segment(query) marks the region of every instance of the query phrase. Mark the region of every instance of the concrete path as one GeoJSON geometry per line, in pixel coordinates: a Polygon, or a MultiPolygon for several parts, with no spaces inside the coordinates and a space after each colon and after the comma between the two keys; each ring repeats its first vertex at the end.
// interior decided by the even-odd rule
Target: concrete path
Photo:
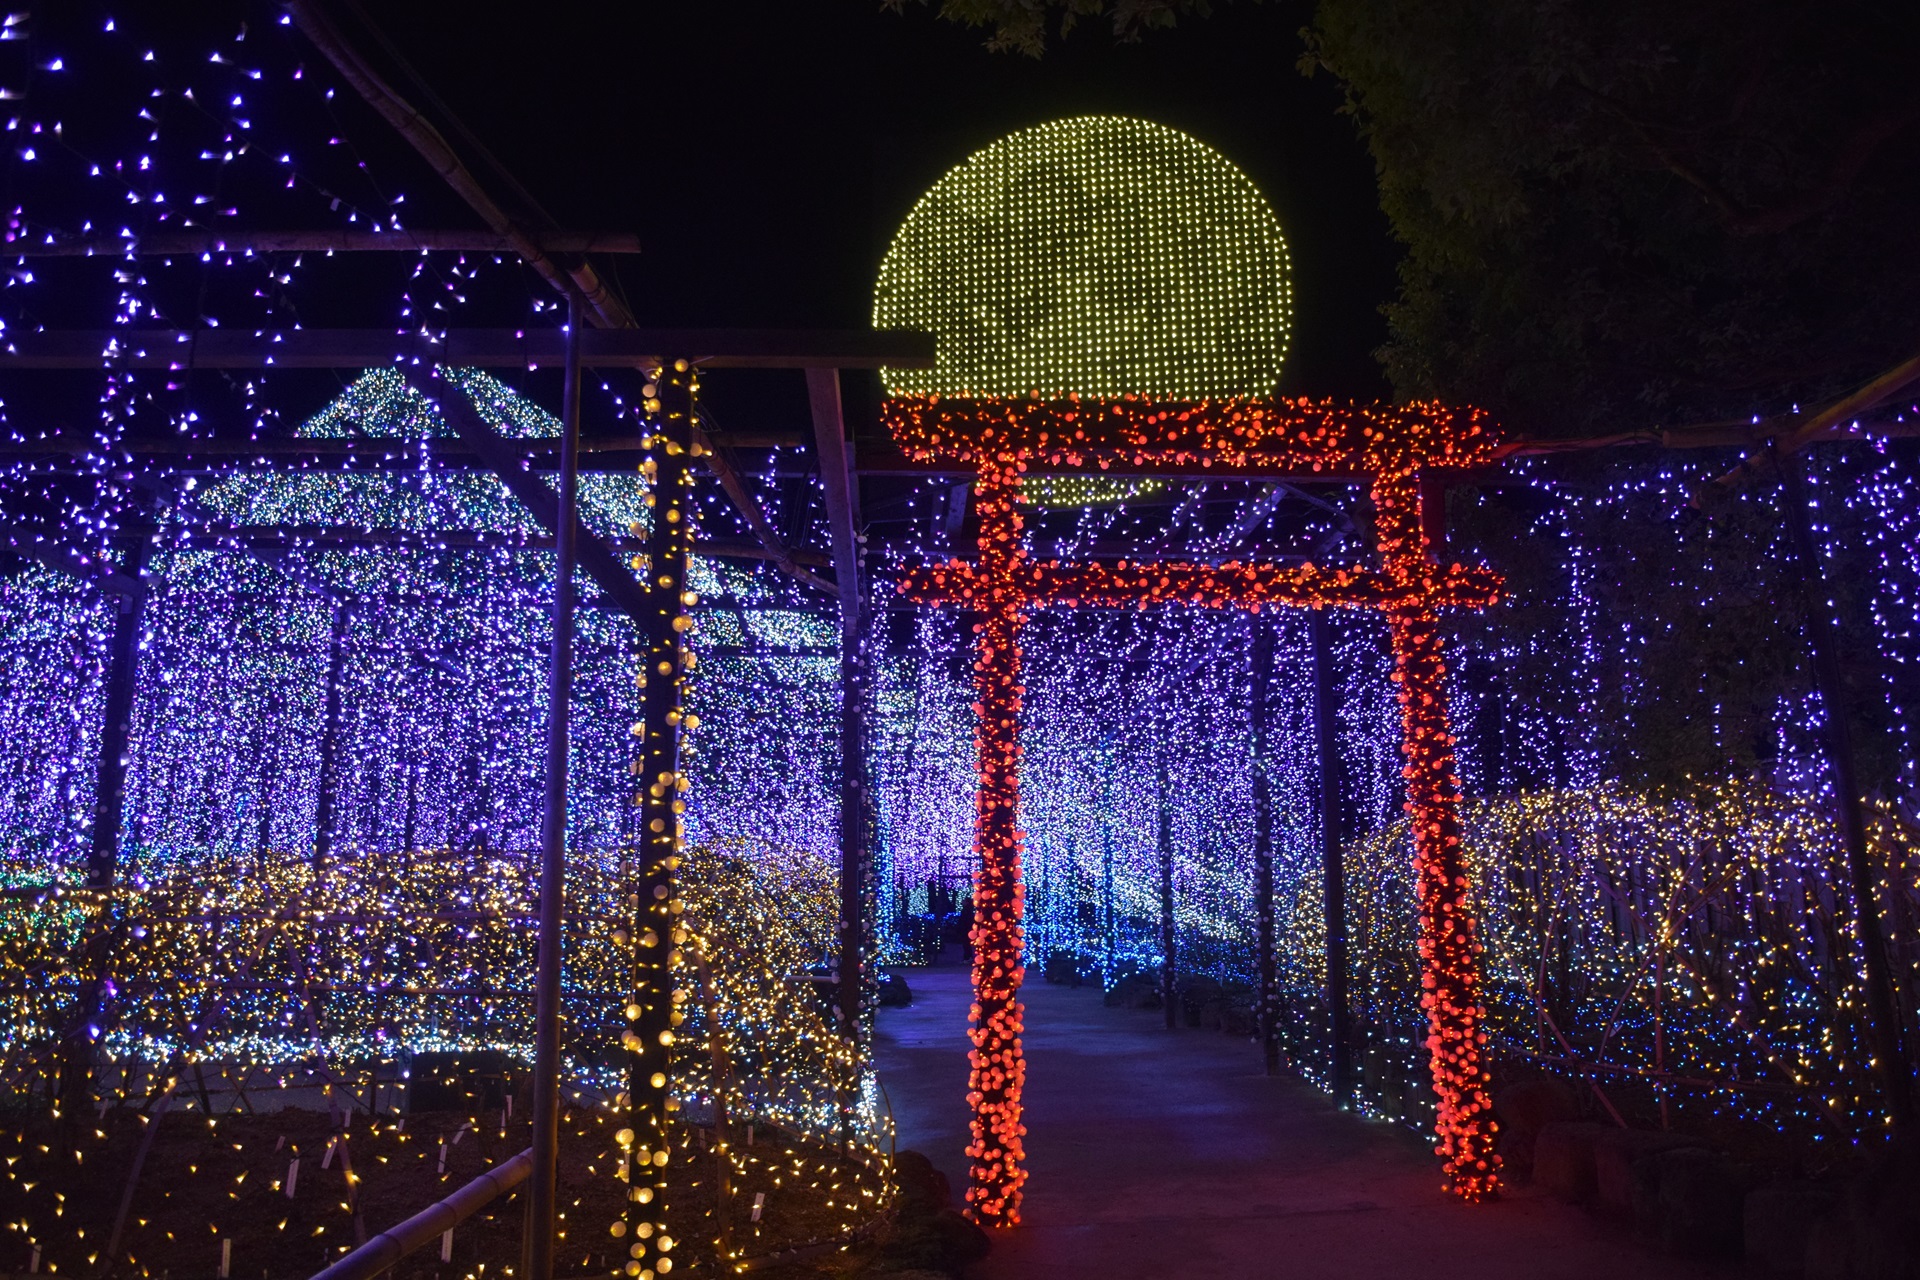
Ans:
{"type": "MultiPolygon", "coordinates": [[[[1440,1193],[1437,1164],[1416,1136],[1336,1111],[1322,1093],[1294,1079],[1263,1077],[1251,1044],[1213,1031],[1164,1031],[1161,1013],[1106,1008],[1098,992],[1031,982],[1028,986],[1026,1122],[1030,1175],[1021,1227],[996,1235],[995,1253],[969,1275],[975,1280],[1115,1280],[1126,1277],[1316,1280],[1320,1278],[1387,1277],[1411,1280],[1660,1280],[1737,1275],[1738,1270],[1683,1263],[1642,1247],[1625,1229],[1522,1187],[1494,1204],[1467,1207],[1440,1193]]],[[[958,1196],[965,1186],[967,973],[959,967],[902,971],[915,995],[913,1007],[879,1012],[878,1066],[898,1124],[900,1147],[922,1150],[948,1175],[958,1196]]]]}

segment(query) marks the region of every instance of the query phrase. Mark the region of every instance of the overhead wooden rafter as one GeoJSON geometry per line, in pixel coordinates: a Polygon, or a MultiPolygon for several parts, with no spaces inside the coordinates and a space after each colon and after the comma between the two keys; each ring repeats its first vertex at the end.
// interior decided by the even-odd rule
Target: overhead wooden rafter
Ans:
{"type": "MultiPolygon", "coordinates": [[[[1879,375],[1854,392],[1810,414],[1797,414],[1755,423],[1748,445],[1770,445],[1770,451],[1755,453],[1705,487],[1692,499],[1695,506],[1711,506],[1715,496],[1733,492],[1762,470],[1772,471],[1771,457],[1788,458],[1819,441],[1862,437],[1860,419],[1873,413],[1902,392],[1920,382],[1920,352],[1879,375]]],[[[1920,414],[1881,426],[1879,434],[1906,436],[1920,434],[1920,414]]]]}
{"type": "MultiPolygon", "coordinates": [[[[519,469],[508,442],[488,425],[465,393],[435,370],[411,366],[406,371],[409,382],[422,394],[439,405],[444,418],[466,444],[485,460],[511,492],[550,535],[558,535],[561,527],[559,495],[542,480],[519,469]]],[[[651,616],[648,592],[619,561],[615,554],[594,536],[575,513],[573,520],[579,566],[599,585],[601,591],[638,623],[651,616]]]]}
{"type": "Polygon", "coordinates": [[[728,460],[722,447],[695,421],[690,432],[693,447],[708,467],[764,552],[764,557],[803,585],[829,595],[837,593],[835,585],[803,567],[803,559],[780,538],[736,467],[728,460]]]}
{"type": "Polygon", "coordinates": [[[148,589],[141,579],[120,571],[116,567],[62,541],[24,530],[8,529],[0,532],[0,547],[74,578],[107,594],[131,600],[143,597],[148,589]]]}
{"type": "MultiPolygon", "coordinates": [[[[14,334],[0,351],[0,369],[362,369],[417,361],[461,367],[559,368],[565,360],[565,333],[559,329],[451,329],[435,335],[379,329],[201,330],[120,329],[47,331],[14,334]]],[[[933,339],[928,335],[866,330],[810,331],[743,329],[627,329],[587,331],[580,336],[582,366],[647,369],[670,355],[689,359],[705,368],[871,368],[932,363],[933,339]]]]}
{"type": "MultiPolygon", "coordinates": [[[[449,185],[495,231],[513,238],[523,258],[562,295],[580,298],[596,327],[615,330],[635,328],[632,312],[610,294],[585,258],[563,272],[487,193],[439,132],[365,62],[312,0],[287,0],[289,10],[301,30],[314,42],[355,89],[408,141],[449,185]]],[[[716,448],[695,423],[691,441],[711,473],[716,477],[746,524],[764,544],[770,560],[806,586],[832,590],[794,561],[771,531],[757,500],[732,464],[725,449],[716,448]]],[[[699,347],[672,348],[674,355],[693,358],[699,347]]]]}
{"type": "Polygon", "coordinates": [[[286,8],[303,34],[322,52],[352,87],[426,160],[438,175],[476,212],[493,232],[506,238],[524,261],[563,296],[579,298],[601,327],[631,328],[635,320],[625,304],[613,295],[590,262],[582,257],[563,267],[544,250],[532,230],[520,224],[488,195],[450,144],[429,121],[386,83],[346,40],[313,0],[287,0],[286,8]]]}
{"type": "MultiPolygon", "coordinates": [[[[74,236],[50,233],[35,239],[25,235],[6,241],[5,254],[18,257],[133,256],[155,257],[300,252],[414,252],[443,251],[518,254],[514,239],[498,232],[463,230],[324,230],[264,231],[151,230],[135,236],[96,234],[74,236]]],[[[528,237],[545,253],[639,254],[639,236],[630,232],[546,232],[528,237]]]]}

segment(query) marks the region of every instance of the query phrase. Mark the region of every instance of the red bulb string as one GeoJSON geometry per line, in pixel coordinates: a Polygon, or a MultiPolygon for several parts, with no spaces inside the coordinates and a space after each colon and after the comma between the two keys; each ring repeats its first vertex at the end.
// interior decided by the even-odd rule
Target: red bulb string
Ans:
{"type": "Polygon", "coordinates": [[[973,978],[975,998],[971,1012],[969,1102],[972,1109],[968,1211],[981,1223],[998,1227],[1017,1224],[1025,1179],[1021,1095],[1025,1074],[1022,1035],[1023,926],[1022,833],[1019,827],[1020,731],[1022,699],[1020,634],[1027,608],[1020,585],[1025,554],[1021,541],[1018,468],[1009,458],[981,465],[976,487],[976,508],[980,524],[978,578],[985,588],[977,600],[975,690],[977,785],[974,873],[973,978]]]}
{"type": "Polygon", "coordinates": [[[1430,611],[1392,611],[1388,613],[1402,721],[1402,745],[1413,834],[1419,946],[1430,1071],[1437,1100],[1436,1145],[1450,1189],[1471,1202],[1497,1192],[1500,1158],[1493,1149],[1496,1130],[1484,1057],[1486,1015],[1481,1003],[1477,925],[1468,907],[1469,887],[1460,839],[1459,792],[1450,728],[1438,620],[1430,611]]]}
{"type": "Polygon", "coordinates": [[[1009,455],[1037,468],[1135,466],[1217,468],[1224,473],[1251,468],[1293,470],[1303,475],[1367,477],[1433,467],[1462,468],[1488,465],[1499,458],[1498,436],[1483,411],[1428,402],[1393,405],[1273,397],[1167,404],[1130,396],[1110,400],[1076,397],[1047,400],[906,396],[886,400],[881,413],[900,448],[912,458],[982,462],[1009,455]]]}
{"type": "Polygon", "coordinates": [[[1439,608],[1483,608],[1497,601],[1502,580],[1490,570],[1435,563],[1422,521],[1420,472],[1428,467],[1482,466],[1498,458],[1498,438],[1478,412],[1434,406],[1339,406],[1329,402],[1267,400],[1161,405],[1139,400],[1027,402],[922,398],[889,401],[883,413],[902,448],[917,459],[957,458],[977,465],[978,559],[910,570],[899,589],[919,602],[974,610],[977,781],[974,959],[969,1101],[973,1111],[968,1211],[983,1224],[1016,1224],[1023,1186],[1022,1053],[1023,902],[1019,800],[1022,624],[1032,607],[1185,604],[1207,607],[1361,607],[1383,611],[1392,636],[1413,840],[1426,1041],[1438,1107],[1437,1146],[1450,1191],[1472,1202],[1497,1195],[1499,1160],[1485,1064],[1478,939],[1460,841],[1459,788],[1447,703],[1439,608]],[[1378,567],[1034,562],[1021,546],[1020,477],[1029,464],[1105,467],[1115,460],[1139,466],[1284,467],[1371,477],[1378,567]]]}
{"type": "MultiPolygon", "coordinates": [[[[1446,671],[1438,616],[1431,602],[1405,602],[1387,609],[1402,727],[1402,748],[1413,839],[1423,1011],[1427,1022],[1430,1072],[1437,1101],[1436,1146],[1450,1190],[1471,1202],[1497,1194],[1500,1158],[1493,1149],[1496,1132],[1484,1055],[1486,1015],[1482,1004],[1477,923],[1469,908],[1469,884],[1461,843],[1460,794],[1446,689],[1446,671]]],[[[1401,472],[1376,476],[1372,490],[1376,516],[1376,544],[1386,573],[1412,575],[1432,564],[1416,474],[1401,472]]]]}

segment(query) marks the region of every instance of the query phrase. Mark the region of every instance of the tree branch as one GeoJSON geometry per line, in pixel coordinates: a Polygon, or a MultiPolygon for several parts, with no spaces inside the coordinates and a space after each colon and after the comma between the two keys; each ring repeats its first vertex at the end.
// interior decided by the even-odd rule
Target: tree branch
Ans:
{"type": "Polygon", "coordinates": [[[1765,209],[1745,209],[1731,194],[1655,136],[1662,128],[1637,117],[1617,100],[1576,79],[1577,88],[1603,106],[1630,129],[1666,170],[1695,188],[1724,219],[1730,232],[1743,236],[1769,235],[1783,232],[1837,204],[1883,146],[1920,120],[1920,101],[1878,112],[1865,119],[1835,151],[1823,177],[1801,196],[1765,209]]]}

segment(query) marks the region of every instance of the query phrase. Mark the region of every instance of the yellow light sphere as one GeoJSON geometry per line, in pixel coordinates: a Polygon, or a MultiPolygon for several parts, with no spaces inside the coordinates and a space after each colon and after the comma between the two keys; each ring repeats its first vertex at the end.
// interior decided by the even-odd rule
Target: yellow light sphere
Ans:
{"type": "Polygon", "coordinates": [[[1288,347],[1291,310],[1290,268],[1283,234],[1270,206],[1249,178],[1223,156],[1190,135],[1140,119],[1083,115],[1016,132],[978,152],[941,178],[911,210],[884,257],[875,291],[874,325],[932,332],[938,341],[933,369],[881,371],[890,393],[994,396],[1139,394],[1176,400],[1272,394],[1288,347]]]}

